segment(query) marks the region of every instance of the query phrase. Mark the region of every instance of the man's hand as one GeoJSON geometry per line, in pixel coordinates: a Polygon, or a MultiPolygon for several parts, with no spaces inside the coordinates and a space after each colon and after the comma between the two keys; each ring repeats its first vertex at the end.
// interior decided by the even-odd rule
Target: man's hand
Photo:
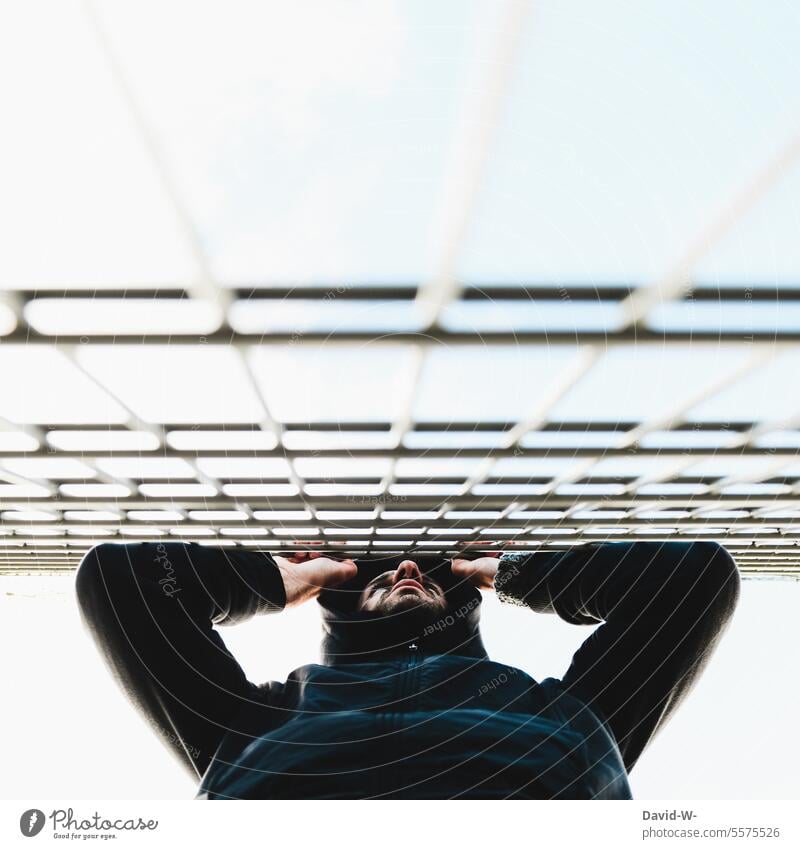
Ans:
{"type": "Polygon", "coordinates": [[[322,589],[340,584],[354,577],[357,573],[357,566],[353,560],[335,560],[320,552],[299,551],[289,556],[272,555],[281,573],[286,593],[286,607],[295,606],[317,597],[322,589]]]}
{"type": "Polygon", "coordinates": [[[452,573],[469,581],[479,589],[490,590],[494,589],[494,580],[499,564],[499,555],[497,556],[488,556],[470,560],[459,558],[453,558],[451,567],[452,573]]]}

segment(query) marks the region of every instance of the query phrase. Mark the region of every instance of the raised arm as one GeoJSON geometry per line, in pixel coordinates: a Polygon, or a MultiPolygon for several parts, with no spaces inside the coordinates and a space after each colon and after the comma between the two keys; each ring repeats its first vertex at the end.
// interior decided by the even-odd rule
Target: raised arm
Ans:
{"type": "Polygon", "coordinates": [[[227,724],[248,699],[257,698],[257,688],[246,676],[212,625],[241,622],[255,614],[281,611],[287,602],[281,573],[272,556],[248,551],[216,549],[195,544],[154,542],[130,544],[102,544],[92,549],[83,560],[76,575],[76,593],[82,616],[114,677],[157,734],[189,770],[199,777],[203,774],[227,728],[227,724]]]}
{"type": "Polygon", "coordinates": [[[649,742],[688,693],[708,661],[736,605],[740,589],[738,570],[725,548],[712,542],[640,542],[599,544],[562,551],[504,554],[496,574],[495,586],[502,601],[526,605],[536,612],[555,613],[571,624],[602,624],[581,645],[563,679],[565,687],[605,719],[615,738],[627,769],[631,769],[649,742]]]}

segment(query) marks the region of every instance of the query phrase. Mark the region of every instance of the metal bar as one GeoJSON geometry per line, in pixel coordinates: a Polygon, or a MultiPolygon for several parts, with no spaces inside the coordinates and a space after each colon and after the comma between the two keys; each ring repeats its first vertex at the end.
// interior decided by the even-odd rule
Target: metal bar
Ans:
{"type": "Polygon", "coordinates": [[[800,134],[791,139],[769,160],[752,177],[697,235],[672,267],[661,277],[648,286],[639,288],[623,302],[628,329],[641,326],[647,315],[654,306],[678,295],[690,285],[689,280],[691,273],[698,263],[763,197],[778,182],[789,172],[800,155],[800,134]]]}
{"type": "Polygon", "coordinates": [[[95,0],[84,0],[84,9],[91,28],[121,99],[136,129],[141,144],[175,216],[189,254],[195,267],[196,278],[186,287],[193,296],[210,302],[219,308],[222,322],[232,300],[231,293],[217,284],[201,240],[169,167],[167,158],[163,153],[154,129],[144,112],[116,52],[95,0]]]}
{"type": "Polygon", "coordinates": [[[626,448],[640,441],[642,437],[649,433],[671,427],[674,422],[681,421],[686,413],[694,407],[724,390],[756,369],[765,365],[773,358],[774,354],[769,348],[758,348],[752,352],[751,356],[739,367],[730,372],[673,408],[669,414],[643,423],[626,434],[621,447],[626,448]]]}
{"type": "MultiPolygon", "coordinates": [[[[572,301],[623,301],[645,287],[645,283],[603,282],[588,284],[577,282],[554,283],[543,281],[496,281],[480,283],[462,282],[461,296],[463,300],[559,302],[572,301]]],[[[319,300],[336,288],[338,301],[414,301],[422,283],[415,281],[400,281],[393,283],[343,281],[335,282],[298,285],[262,284],[249,287],[224,287],[233,299],[251,301],[319,300]]],[[[14,310],[20,314],[30,300],[55,298],[67,301],[77,299],[170,301],[183,300],[192,294],[180,284],[166,284],[159,288],[85,288],[79,283],[69,289],[59,288],[48,289],[12,288],[4,291],[16,299],[14,310]]],[[[705,286],[697,282],[684,295],[693,302],[706,301],[717,303],[723,308],[729,303],[770,302],[795,302],[800,300],[800,282],[786,283],[767,280],[753,280],[741,285],[711,281],[705,286]]]]}
{"type": "MultiPolygon", "coordinates": [[[[142,457],[179,458],[190,460],[203,457],[282,457],[293,459],[306,457],[337,458],[357,457],[362,458],[376,457],[397,459],[404,458],[447,458],[456,455],[453,450],[442,448],[411,448],[400,446],[385,449],[357,446],[349,449],[332,448],[323,450],[297,448],[281,450],[277,448],[255,452],[251,449],[176,449],[169,447],[165,449],[139,452],[130,450],[82,450],[74,449],[51,451],[41,448],[22,454],[16,450],[0,448],[0,457],[48,457],[79,458],[92,462],[104,458],[126,458],[137,459],[142,457]]],[[[487,449],[467,447],[457,451],[458,458],[484,458],[490,453],[494,459],[506,457],[531,458],[593,458],[597,460],[613,457],[633,455],[633,451],[614,447],[602,452],[595,448],[496,448],[487,449]]],[[[717,457],[749,457],[774,456],[786,462],[799,459],[797,451],[788,449],[771,450],[749,447],[745,449],[723,448],[712,452],[707,448],[637,448],[634,455],[639,457],[670,456],[690,458],[695,461],[717,457]]]]}
{"type": "MultiPolygon", "coordinates": [[[[421,346],[416,346],[414,359],[412,364],[411,385],[407,400],[406,406],[402,414],[392,427],[392,432],[396,438],[397,450],[402,449],[405,436],[413,427],[414,420],[413,412],[418,394],[421,376],[426,363],[427,349],[421,346]]],[[[392,454],[390,468],[387,474],[381,482],[381,491],[388,497],[392,485],[396,478],[396,464],[400,454],[392,454]]],[[[386,508],[384,502],[376,509],[376,518],[373,530],[368,541],[371,548],[376,540],[378,525],[382,523],[383,513],[386,508]]]]}
{"type": "Polygon", "coordinates": [[[298,489],[298,497],[307,511],[315,518],[316,512],[313,503],[307,499],[304,490],[304,482],[297,473],[293,461],[286,456],[286,450],[283,446],[283,425],[272,416],[268,404],[254,373],[249,358],[241,351],[240,358],[249,383],[263,410],[263,416],[260,426],[262,430],[273,433],[277,440],[277,446],[287,460],[289,481],[298,489]]]}
{"type": "MultiPolygon", "coordinates": [[[[590,347],[580,351],[573,364],[564,371],[556,385],[545,395],[538,399],[533,411],[504,435],[501,448],[512,452],[511,456],[518,457],[518,442],[525,434],[547,422],[548,415],[555,406],[591,369],[600,357],[601,349],[596,347],[590,347]]],[[[464,483],[462,494],[468,494],[474,486],[487,480],[498,455],[492,450],[480,468],[464,483]]],[[[588,459],[586,464],[582,464],[571,474],[572,478],[592,464],[588,459]]],[[[564,478],[552,480],[551,489],[555,489],[564,478]]]]}
{"type": "Polygon", "coordinates": [[[531,4],[526,0],[505,0],[500,27],[495,34],[491,59],[487,62],[488,76],[474,87],[476,102],[465,105],[462,124],[455,132],[456,148],[450,159],[451,164],[445,179],[439,215],[441,233],[438,238],[442,251],[430,280],[423,282],[417,295],[417,302],[425,318],[425,328],[436,328],[444,306],[458,296],[460,285],[457,273],[457,266],[476,199],[485,175],[505,99],[512,83],[514,69],[531,4]]]}
{"type": "MultiPolygon", "coordinates": [[[[612,332],[603,329],[566,331],[549,329],[505,331],[485,330],[478,332],[449,331],[436,327],[421,333],[414,331],[400,331],[376,335],[374,330],[352,331],[308,331],[299,336],[295,331],[271,331],[267,333],[245,333],[224,329],[208,334],[127,334],[123,333],[83,334],[80,338],[94,345],[114,345],[129,340],[141,344],[184,346],[208,346],[243,347],[273,345],[346,345],[368,341],[373,345],[419,344],[424,346],[501,345],[536,345],[573,347],[577,345],[628,346],[663,345],[673,343],[691,343],[700,349],[705,345],[712,347],[722,343],[768,347],[776,351],[795,350],[800,338],[800,328],[783,331],[777,328],[763,331],[715,330],[676,330],[664,331],[647,328],[628,329],[612,332]]],[[[70,336],[65,334],[58,336],[42,334],[28,328],[18,329],[0,339],[0,344],[16,344],[57,346],[70,336]]]]}

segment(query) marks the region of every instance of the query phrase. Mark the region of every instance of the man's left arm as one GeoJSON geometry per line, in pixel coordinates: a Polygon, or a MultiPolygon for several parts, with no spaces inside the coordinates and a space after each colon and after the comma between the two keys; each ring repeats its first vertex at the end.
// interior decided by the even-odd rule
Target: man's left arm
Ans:
{"type": "Polygon", "coordinates": [[[626,768],[630,771],[650,741],[689,692],[709,660],[737,604],[740,590],[739,573],[730,555],[722,546],[711,542],[638,542],[598,544],[566,550],[503,555],[493,583],[501,600],[524,605],[538,612],[555,613],[571,624],[599,625],[576,652],[562,681],[567,689],[601,716],[614,734],[626,768]]]}

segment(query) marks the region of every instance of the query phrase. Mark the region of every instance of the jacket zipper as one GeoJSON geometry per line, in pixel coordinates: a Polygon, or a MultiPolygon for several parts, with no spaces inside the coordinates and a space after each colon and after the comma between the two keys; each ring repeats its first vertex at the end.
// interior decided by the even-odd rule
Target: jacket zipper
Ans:
{"type": "Polygon", "coordinates": [[[403,689],[403,697],[412,695],[413,685],[416,677],[413,673],[414,669],[419,666],[422,656],[422,650],[417,642],[413,642],[407,645],[408,658],[406,669],[408,673],[407,680],[404,684],[403,689]]]}
{"type": "MultiPolygon", "coordinates": [[[[414,668],[418,666],[421,660],[422,652],[417,642],[411,642],[406,647],[406,656],[403,667],[405,674],[397,676],[397,683],[394,693],[397,702],[402,702],[412,693],[413,673],[414,668]]],[[[393,718],[406,710],[394,710],[389,713],[393,718]]]]}

